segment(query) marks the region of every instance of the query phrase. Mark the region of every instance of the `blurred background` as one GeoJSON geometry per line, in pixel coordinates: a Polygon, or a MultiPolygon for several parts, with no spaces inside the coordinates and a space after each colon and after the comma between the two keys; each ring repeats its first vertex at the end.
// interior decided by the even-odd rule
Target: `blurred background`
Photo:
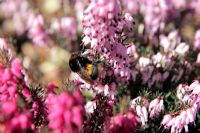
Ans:
{"type": "Polygon", "coordinates": [[[86,2],[83,0],[79,1],[71,0],[0,0],[0,37],[5,37],[11,45],[14,50],[16,55],[22,60],[25,67],[30,73],[31,78],[32,82],[46,83],[50,81],[54,83],[59,86],[67,79],[69,78],[70,72],[68,62],[71,52],[78,51],[81,41],[81,20],[83,16],[83,12],[86,2]]]}

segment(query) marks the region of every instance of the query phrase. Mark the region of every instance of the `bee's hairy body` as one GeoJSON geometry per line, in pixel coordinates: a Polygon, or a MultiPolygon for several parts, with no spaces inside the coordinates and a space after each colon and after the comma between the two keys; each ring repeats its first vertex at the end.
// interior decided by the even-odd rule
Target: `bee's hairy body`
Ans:
{"type": "Polygon", "coordinates": [[[92,83],[98,78],[98,69],[97,64],[94,63],[87,58],[83,56],[76,54],[72,54],[72,55],[69,61],[69,65],[72,71],[78,73],[81,77],[82,78],[86,81],[92,83]]]}

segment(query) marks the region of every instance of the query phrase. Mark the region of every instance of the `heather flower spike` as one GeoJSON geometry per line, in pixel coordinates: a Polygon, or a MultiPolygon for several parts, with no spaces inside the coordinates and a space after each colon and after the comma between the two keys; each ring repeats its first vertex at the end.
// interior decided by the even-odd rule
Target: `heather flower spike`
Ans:
{"type": "Polygon", "coordinates": [[[130,70],[130,65],[131,61],[129,56],[127,54],[128,49],[125,45],[122,39],[123,37],[123,31],[125,27],[130,28],[133,26],[133,20],[132,16],[128,13],[125,14],[125,18],[124,20],[121,14],[121,12],[122,12],[120,4],[118,0],[107,0],[109,1],[92,0],[88,7],[85,11],[84,13],[83,24],[83,34],[84,32],[83,45],[85,46],[90,45],[91,49],[92,50],[102,57],[113,69],[116,76],[119,75],[127,80],[131,79],[133,76],[132,77],[132,72],[130,70]]]}

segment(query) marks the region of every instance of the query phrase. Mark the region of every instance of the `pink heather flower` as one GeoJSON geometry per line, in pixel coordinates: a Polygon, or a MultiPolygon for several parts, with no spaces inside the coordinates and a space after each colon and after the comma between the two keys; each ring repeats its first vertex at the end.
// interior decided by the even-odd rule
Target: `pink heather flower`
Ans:
{"type": "Polygon", "coordinates": [[[159,116],[161,112],[162,113],[164,111],[164,107],[163,100],[161,97],[157,97],[157,98],[151,101],[149,105],[148,111],[150,115],[148,116],[152,119],[159,116]]]}
{"type": "Polygon", "coordinates": [[[106,130],[105,133],[107,131],[108,127],[111,124],[107,123],[110,121],[110,116],[112,115],[113,107],[115,100],[109,99],[111,98],[103,95],[105,94],[99,93],[101,94],[97,94],[93,100],[94,102],[95,100],[96,107],[93,112],[94,113],[89,114],[89,116],[85,122],[84,123],[83,132],[85,133],[99,131],[103,131],[104,133],[104,129],[103,127],[104,125],[106,130]]]}
{"type": "Polygon", "coordinates": [[[189,87],[189,86],[185,84],[181,84],[177,87],[176,94],[176,95],[179,100],[183,100],[184,96],[188,93],[189,90],[190,92],[189,87]]]}
{"type": "Polygon", "coordinates": [[[31,130],[31,113],[29,111],[25,110],[21,111],[23,112],[16,112],[12,118],[4,123],[5,125],[6,133],[18,132],[22,132],[27,130],[31,130]]]}
{"type": "Polygon", "coordinates": [[[200,64],[200,51],[197,56],[197,58],[196,63],[200,64]]]}
{"type": "Polygon", "coordinates": [[[175,50],[176,53],[181,56],[185,56],[186,54],[187,52],[188,54],[189,49],[189,45],[185,43],[181,43],[178,45],[177,46],[175,50]]]}
{"type": "Polygon", "coordinates": [[[137,116],[132,112],[128,112],[126,113],[123,115],[124,114],[119,114],[115,116],[111,117],[110,124],[109,122],[110,126],[108,127],[108,131],[106,132],[111,133],[130,133],[135,132],[138,127],[138,125],[137,116]]]}
{"type": "Polygon", "coordinates": [[[174,50],[176,45],[176,44],[180,42],[180,38],[178,34],[178,31],[174,31],[172,32],[171,32],[167,35],[169,36],[160,35],[160,45],[163,47],[164,51],[164,52],[168,52],[174,50]]]}
{"type": "Polygon", "coordinates": [[[55,83],[49,82],[47,86],[48,93],[54,93],[56,88],[58,87],[54,84],[55,83]]]}
{"type": "Polygon", "coordinates": [[[200,50],[200,29],[196,31],[194,41],[194,48],[196,48],[200,50]]]}
{"type": "Polygon", "coordinates": [[[139,60],[139,67],[142,68],[143,68],[150,64],[151,60],[149,58],[145,57],[140,57],[139,60]]]}
{"type": "Polygon", "coordinates": [[[27,24],[27,20],[28,20],[27,16],[29,16],[32,11],[29,6],[29,5],[28,1],[24,0],[20,3],[20,9],[18,9],[18,11],[13,14],[12,19],[14,26],[15,29],[17,34],[20,35],[24,34],[26,30],[26,26],[25,25],[27,24]]]}
{"type": "Polygon", "coordinates": [[[32,38],[33,43],[38,44],[36,45],[44,46],[48,45],[48,44],[50,41],[50,39],[47,32],[44,27],[44,19],[42,15],[40,15],[30,14],[28,18],[27,25],[28,32],[28,36],[31,40],[32,38]]]}
{"type": "Polygon", "coordinates": [[[77,26],[75,18],[71,17],[64,17],[66,18],[61,18],[61,31],[64,36],[70,38],[75,39],[76,37],[77,30],[77,26]]]}
{"type": "Polygon", "coordinates": [[[124,17],[125,15],[125,24],[130,30],[133,26],[134,22],[133,18],[130,13],[125,13],[124,17]]]}
{"type": "Polygon", "coordinates": [[[161,123],[164,127],[164,129],[170,129],[172,133],[173,132],[181,132],[183,129],[184,128],[187,133],[188,131],[188,125],[190,124],[194,124],[199,109],[199,105],[200,97],[199,98],[200,92],[200,85],[199,81],[195,80],[190,86],[184,84],[180,84],[177,88],[177,97],[184,103],[189,103],[188,108],[182,110],[178,112],[172,113],[170,116],[169,114],[164,117],[161,123]],[[176,115],[171,115],[174,114],[176,115]]]}
{"type": "MultiPolygon", "coordinates": [[[[172,0],[153,0],[149,1],[145,1],[144,8],[144,13],[143,11],[144,16],[145,26],[147,33],[150,34],[151,38],[158,30],[160,30],[162,31],[164,27],[166,19],[168,18],[169,14],[172,15],[172,14],[170,14],[174,9],[173,5],[171,1],[172,0]]],[[[174,15],[177,14],[173,12],[173,16],[174,15]]]]}
{"type": "MultiPolygon", "coordinates": [[[[22,68],[23,70],[21,63],[18,59],[17,60],[16,58],[11,61],[11,65],[10,69],[8,66],[8,68],[1,66],[0,69],[1,73],[0,74],[0,93],[1,91],[0,97],[5,98],[4,100],[9,99],[16,99],[14,98],[18,95],[16,94],[18,85],[20,83],[22,87],[22,91],[24,88],[25,90],[27,86],[25,85],[25,81],[23,80],[19,82],[18,79],[19,81],[22,77],[22,68]]],[[[3,99],[0,98],[0,100],[3,100],[3,99]]]]}
{"type": "Polygon", "coordinates": [[[14,59],[11,64],[11,70],[14,75],[19,78],[22,76],[22,65],[19,59],[14,59]]]}
{"type": "Polygon", "coordinates": [[[96,103],[93,101],[88,101],[85,106],[85,109],[86,113],[90,114],[94,112],[94,109],[96,109],[96,103]]]}
{"type": "Polygon", "coordinates": [[[97,53],[113,68],[114,74],[126,79],[127,80],[131,79],[132,75],[132,73],[130,69],[130,62],[131,60],[127,54],[127,48],[123,43],[123,29],[132,27],[133,18],[129,15],[131,14],[126,14],[125,19],[122,18],[121,13],[121,9],[120,4],[118,0],[110,0],[106,1],[98,0],[92,0],[87,8],[84,13],[83,24],[83,30],[84,36],[83,41],[83,45],[88,45],[90,46],[92,51],[95,51],[92,53],[97,53]]]}
{"type": "Polygon", "coordinates": [[[148,84],[149,87],[155,85],[153,84],[158,85],[160,85],[158,84],[162,82],[162,76],[160,72],[157,72],[155,73],[154,74],[151,78],[151,82],[150,80],[148,84]]]}
{"type": "Polygon", "coordinates": [[[192,2],[191,0],[189,7],[190,5],[190,9],[191,7],[195,12],[196,14],[200,14],[200,8],[199,10],[200,0],[193,0],[192,2]]]}
{"type": "Polygon", "coordinates": [[[192,103],[194,104],[199,103],[200,99],[200,84],[198,80],[196,80],[191,84],[189,85],[191,86],[183,85],[185,84],[180,84],[177,89],[177,96],[179,99],[180,100],[183,102],[187,102],[192,103]]]}
{"type": "Polygon", "coordinates": [[[175,8],[178,9],[185,9],[187,6],[187,0],[182,0],[176,1],[178,0],[172,0],[172,2],[175,8]]]}
{"type": "Polygon", "coordinates": [[[1,103],[2,105],[1,104],[1,109],[2,113],[6,115],[10,115],[14,113],[15,113],[15,112],[17,109],[17,105],[16,101],[8,101],[1,103]]]}
{"type": "Polygon", "coordinates": [[[142,83],[144,84],[149,83],[147,82],[151,80],[151,75],[152,77],[153,71],[156,69],[152,66],[149,66],[145,68],[141,68],[142,78],[142,83]]]}
{"type": "Polygon", "coordinates": [[[152,56],[151,58],[145,57],[140,57],[137,65],[136,66],[139,71],[141,75],[142,80],[142,84],[147,85],[149,87],[155,86],[160,87],[162,87],[162,83],[168,78],[169,74],[169,72],[174,64],[173,65],[170,57],[169,57],[165,54],[157,53],[157,54],[152,56]],[[169,70],[163,73],[162,73],[156,68],[163,68],[169,70]]]}
{"type": "Polygon", "coordinates": [[[42,98],[38,97],[36,92],[33,92],[37,90],[30,90],[25,80],[25,76],[23,73],[24,69],[21,63],[18,58],[13,58],[10,62],[8,66],[7,65],[3,66],[4,65],[0,64],[0,108],[0,117],[1,115],[0,121],[5,128],[6,132],[23,132],[26,130],[32,130],[42,124],[44,124],[44,119],[46,115],[45,105],[43,103],[42,98]],[[22,105],[17,105],[19,100],[22,105]],[[37,125],[33,126],[33,123],[37,125]]]}
{"type": "MultiPolygon", "coordinates": [[[[28,106],[24,105],[25,106],[23,109],[19,108],[17,102],[19,97],[23,99],[23,95],[22,97],[20,96],[24,94],[19,94],[19,88],[23,90],[20,91],[25,91],[27,86],[26,86],[24,81],[23,81],[22,77],[18,77],[10,70],[13,68],[6,68],[2,66],[0,68],[1,69],[0,71],[4,71],[4,72],[0,74],[0,77],[2,78],[7,75],[2,74],[7,71],[10,71],[9,76],[9,78],[6,78],[3,83],[1,79],[0,78],[0,93],[1,91],[0,98],[0,107],[1,105],[0,112],[0,116],[2,116],[0,120],[0,124],[1,122],[4,127],[5,125],[5,131],[2,131],[7,133],[18,132],[22,132],[29,129],[31,130],[32,118],[30,111],[26,110],[28,109],[28,106]]],[[[13,62],[15,62],[14,59],[13,62]]]]}
{"type": "Polygon", "coordinates": [[[170,122],[168,121],[171,121],[173,117],[169,114],[168,114],[164,116],[162,122],[161,120],[161,125],[166,125],[170,122]]]}
{"type": "Polygon", "coordinates": [[[136,49],[136,47],[132,42],[129,47],[127,49],[127,53],[129,56],[133,56],[133,57],[137,58],[138,56],[136,49]]]}
{"type": "Polygon", "coordinates": [[[106,96],[108,96],[112,98],[113,99],[114,99],[116,94],[117,94],[116,85],[116,83],[112,82],[114,83],[111,83],[108,87],[107,83],[106,85],[97,84],[94,88],[94,90],[98,93],[102,93],[106,96]]]}
{"type": "Polygon", "coordinates": [[[29,2],[26,0],[4,0],[6,1],[2,1],[0,7],[0,11],[1,9],[6,17],[11,17],[11,18],[13,22],[14,29],[15,29],[17,34],[20,35],[21,35],[25,32],[26,28],[25,24],[26,26],[27,17],[29,14],[29,13],[31,10],[29,6],[29,2]]]}
{"type": "Polygon", "coordinates": [[[195,121],[197,113],[199,108],[198,103],[197,105],[196,103],[192,105],[186,109],[179,112],[178,111],[178,115],[176,111],[176,113],[177,115],[168,114],[164,116],[163,121],[162,119],[161,125],[164,126],[164,129],[170,129],[172,133],[173,132],[181,132],[183,129],[184,127],[186,133],[187,131],[188,133],[188,126],[189,124],[193,124],[195,121]]]}
{"type": "Polygon", "coordinates": [[[7,16],[11,16],[12,15],[19,10],[21,9],[19,8],[23,8],[23,3],[27,2],[25,1],[27,0],[5,0],[7,1],[2,1],[0,7],[1,10],[4,11],[7,16]]]}
{"type": "Polygon", "coordinates": [[[56,133],[63,132],[73,132],[78,133],[81,126],[83,122],[83,112],[84,114],[83,100],[82,96],[78,90],[77,90],[72,94],[74,95],[70,95],[68,92],[64,92],[57,96],[55,95],[50,96],[52,97],[46,97],[49,98],[47,103],[49,112],[48,116],[49,122],[48,126],[52,129],[53,132],[58,132],[56,133]]]}
{"type": "Polygon", "coordinates": [[[191,84],[190,83],[189,89],[190,87],[192,91],[191,94],[196,95],[194,94],[200,95],[200,82],[197,80],[195,81],[191,84]]]}
{"type": "Polygon", "coordinates": [[[31,99],[32,96],[31,95],[28,89],[27,90],[26,88],[22,90],[22,93],[24,97],[28,100],[31,99]]]}
{"type": "Polygon", "coordinates": [[[158,54],[152,56],[153,64],[157,65],[155,66],[158,67],[162,67],[160,66],[164,67],[166,59],[166,56],[163,54],[159,52],[160,53],[156,53],[158,54]]]}
{"type": "Polygon", "coordinates": [[[189,49],[189,45],[183,42],[181,42],[180,37],[178,33],[178,31],[174,31],[170,33],[169,33],[167,37],[164,35],[160,35],[160,45],[163,47],[164,51],[164,52],[169,53],[173,55],[185,56],[189,49]]]}
{"type": "Polygon", "coordinates": [[[76,39],[77,29],[77,23],[74,17],[62,17],[64,18],[60,18],[60,20],[57,19],[53,20],[51,27],[53,31],[60,33],[61,33],[62,36],[68,39],[74,39],[72,40],[76,39]]]}
{"type": "Polygon", "coordinates": [[[78,32],[82,32],[82,28],[83,28],[81,24],[83,19],[83,14],[84,10],[87,6],[89,2],[88,0],[71,0],[73,1],[68,1],[72,4],[70,5],[74,5],[74,10],[75,8],[74,14],[75,12],[76,20],[77,22],[75,23],[78,23],[76,28],[78,32]]]}
{"type": "Polygon", "coordinates": [[[149,106],[149,102],[148,99],[147,99],[144,97],[138,96],[138,97],[134,99],[131,101],[130,102],[130,108],[134,110],[139,118],[141,123],[142,123],[143,126],[145,126],[148,121],[148,111],[147,111],[149,106]]]}
{"type": "Polygon", "coordinates": [[[127,12],[131,13],[132,15],[136,15],[139,11],[142,5],[141,6],[142,2],[140,2],[144,0],[123,0],[122,3],[123,7],[124,5],[124,10],[127,12]]]}
{"type": "MultiPolygon", "coordinates": [[[[163,86],[163,82],[170,76],[172,76],[171,81],[174,82],[178,82],[183,76],[184,75],[188,75],[191,73],[192,67],[190,63],[186,61],[182,62],[181,60],[181,64],[175,60],[176,56],[185,56],[187,52],[186,53],[187,50],[184,51],[184,50],[186,46],[188,50],[188,46],[186,45],[184,45],[184,49],[179,53],[175,52],[175,49],[182,45],[180,42],[179,45],[176,46],[167,50],[172,49],[172,50],[164,52],[158,52],[157,54],[153,55],[148,55],[151,57],[146,57],[140,56],[142,57],[138,58],[138,61],[136,65],[136,69],[139,70],[139,75],[140,73],[142,81],[141,83],[146,86],[150,87],[155,86],[159,88],[162,88],[163,86]],[[174,72],[174,66],[178,66],[176,65],[180,66],[177,69],[179,73],[174,72]],[[165,70],[164,72],[160,71],[159,67],[165,70]],[[183,69],[186,67],[188,69],[183,69]]],[[[171,32],[169,38],[174,38],[170,43],[174,42],[174,44],[176,44],[176,40],[174,40],[175,32],[172,34],[171,32]]]]}

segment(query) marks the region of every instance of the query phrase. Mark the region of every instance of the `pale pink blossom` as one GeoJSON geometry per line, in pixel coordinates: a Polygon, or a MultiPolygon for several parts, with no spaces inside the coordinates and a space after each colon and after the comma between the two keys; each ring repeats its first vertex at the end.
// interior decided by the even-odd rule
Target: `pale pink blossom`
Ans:
{"type": "Polygon", "coordinates": [[[189,45],[185,43],[181,43],[179,44],[178,44],[175,50],[176,53],[181,56],[185,56],[186,54],[186,53],[190,52],[188,51],[189,49],[189,45]]]}
{"type": "Polygon", "coordinates": [[[138,97],[134,99],[131,101],[130,101],[129,105],[130,103],[130,108],[134,110],[139,118],[139,120],[144,127],[147,123],[148,121],[148,111],[147,111],[149,106],[149,102],[148,99],[147,99],[144,97],[138,96],[138,97]]]}
{"type": "Polygon", "coordinates": [[[77,29],[77,23],[74,17],[63,17],[59,19],[55,19],[52,21],[51,28],[53,32],[59,33],[59,34],[67,39],[72,39],[72,40],[76,39],[77,29]]]}
{"type": "Polygon", "coordinates": [[[122,4],[124,7],[125,11],[126,11],[132,14],[133,15],[137,14],[139,11],[142,5],[141,6],[142,1],[141,3],[142,0],[123,0],[122,3],[122,4]]]}
{"type": "Polygon", "coordinates": [[[175,49],[176,45],[176,44],[180,42],[180,38],[178,34],[178,31],[175,31],[171,32],[167,35],[169,36],[161,35],[160,36],[160,45],[163,47],[164,51],[165,52],[169,52],[175,49]]]}
{"type": "Polygon", "coordinates": [[[153,0],[149,1],[144,1],[144,8],[142,13],[144,14],[144,18],[145,26],[146,31],[151,38],[157,31],[163,31],[163,30],[165,26],[165,22],[168,17],[169,19],[169,15],[170,13],[170,17],[176,16],[176,14],[175,12],[171,13],[174,9],[173,2],[172,4],[171,0],[153,0]]]}
{"type": "MultiPolygon", "coordinates": [[[[195,34],[194,41],[194,48],[199,49],[200,49],[200,29],[198,29],[195,34]]],[[[200,2],[199,1],[199,3],[200,3],[200,2]]]]}
{"type": "Polygon", "coordinates": [[[173,117],[169,114],[168,114],[164,116],[162,122],[161,120],[161,125],[166,125],[170,122],[168,121],[171,121],[173,117]]]}
{"type": "Polygon", "coordinates": [[[4,15],[11,16],[17,12],[24,9],[25,8],[27,8],[27,1],[25,0],[6,0],[2,2],[1,1],[0,9],[6,14],[4,15]]]}
{"type": "Polygon", "coordinates": [[[200,51],[197,56],[196,63],[198,63],[199,65],[200,61],[200,51]]]}
{"type": "Polygon", "coordinates": [[[189,3],[190,8],[192,8],[194,10],[196,14],[200,14],[199,4],[200,6],[200,0],[194,0],[189,3]]]}
{"type": "Polygon", "coordinates": [[[164,110],[164,108],[163,99],[160,97],[158,97],[156,98],[150,102],[148,109],[149,115],[150,113],[149,117],[152,119],[159,116],[164,110]]]}
{"type": "Polygon", "coordinates": [[[184,104],[188,104],[187,108],[181,110],[181,111],[170,113],[172,114],[165,115],[161,123],[162,126],[164,126],[164,129],[170,129],[172,133],[173,132],[181,132],[183,129],[184,128],[187,133],[188,131],[188,125],[190,124],[194,124],[196,119],[197,114],[199,109],[199,101],[200,89],[200,85],[199,81],[195,80],[193,83],[188,86],[189,85],[184,84],[180,84],[177,88],[177,96],[181,102],[182,101],[184,104]]]}
{"type": "Polygon", "coordinates": [[[136,59],[138,55],[137,53],[136,46],[133,44],[131,44],[130,47],[127,48],[127,54],[130,56],[134,56],[136,59]]]}
{"type": "Polygon", "coordinates": [[[140,57],[139,60],[139,65],[141,68],[145,67],[150,64],[151,60],[149,58],[145,57],[140,57]]]}
{"type": "Polygon", "coordinates": [[[175,0],[172,0],[172,2],[176,9],[185,9],[187,6],[187,0],[177,0],[179,1],[175,0]]]}
{"type": "Polygon", "coordinates": [[[155,63],[156,67],[165,67],[166,65],[167,59],[166,55],[163,54],[159,52],[159,53],[156,54],[152,56],[152,59],[154,61],[152,61],[154,65],[155,63]]]}
{"type": "Polygon", "coordinates": [[[132,28],[134,24],[134,20],[130,13],[125,13],[124,17],[125,15],[125,22],[126,26],[130,29],[132,28]]]}
{"type": "Polygon", "coordinates": [[[200,84],[198,80],[195,80],[193,83],[188,86],[189,85],[180,84],[177,89],[177,96],[179,99],[180,100],[183,102],[188,102],[194,104],[198,103],[200,100],[200,84]]]}
{"type": "Polygon", "coordinates": [[[188,93],[189,87],[189,86],[185,84],[181,84],[177,87],[176,94],[177,98],[181,100],[182,100],[187,93],[188,93]]]}
{"type": "Polygon", "coordinates": [[[38,15],[34,14],[30,14],[28,17],[27,25],[28,35],[29,38],[32,39],[33,43],[34,43],[40,46],[46,46],[50,43],[50,39],[46,30],[45,31],[44,19],[42,15],[40,14],[38,15]]]}
{"type": "Polygon", "coordinates": [[[94,112],[94,109],[96,109],[96,103],[93,101],[88,101],[85,106],[85,109],[86,113],[90,114],[94,112]]]}

